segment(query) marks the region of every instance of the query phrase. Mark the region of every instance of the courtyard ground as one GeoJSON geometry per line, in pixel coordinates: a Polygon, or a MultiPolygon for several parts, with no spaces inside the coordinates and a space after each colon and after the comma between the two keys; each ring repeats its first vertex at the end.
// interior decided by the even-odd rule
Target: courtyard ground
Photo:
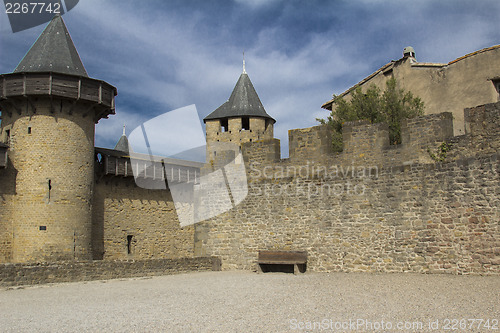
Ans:
{"type": "Polygon", "coordinates": [[[500,276],[455,276],[451,275],[310,273],[302,274],[235,272],[201,272],[148,278],[70,283],[0,289],[0,332],[7,332],[317,332],[362,332],[366,331],[387,332],[500,332],[500,276]]]}

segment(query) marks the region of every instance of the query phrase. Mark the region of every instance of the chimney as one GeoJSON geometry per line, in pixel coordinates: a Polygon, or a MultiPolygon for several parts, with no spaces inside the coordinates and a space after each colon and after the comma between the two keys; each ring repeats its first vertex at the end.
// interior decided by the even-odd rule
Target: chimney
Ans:
{"type": "Polygon", "coordinates": [[[404,48],[403,53],[403,57],[410,57],[415,58],[415,51],[412,46],[408,46],[404,48]]]}

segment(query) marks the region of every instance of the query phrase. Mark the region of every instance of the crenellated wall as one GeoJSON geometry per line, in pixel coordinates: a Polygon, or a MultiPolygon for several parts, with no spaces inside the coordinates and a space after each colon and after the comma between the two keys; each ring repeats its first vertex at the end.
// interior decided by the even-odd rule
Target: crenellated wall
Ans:
{"type": "Polygon", "coordinates": [[[289,155],[291,160],[301,160],[305,159],[312,160],[320,160],[332,153],[331,136],[331,130],[326,126],[317,126],[309,128],[289,130],[288,134],[289,138],[289,155]]]}
{"type": "Polygon", "coordinates": [[[384,123],[372,124],[366,120],[346,122],[343,127],[343,152],[334,154],[332,150],[330,130],[326,124],[309,128],[292,130],[289,131],[289,157],[290,163],[306,161],[322,164],[326,163],[364,165],[388,166],[402,164],[410,164],[416,162],[431,162],[430,156],[427,149],[447,140],[453,137],[453,117],[451,113],[440,113],[404,120],[402,124],[402,143],[398,145],[391,145],[389,141],[388,126],[384,123]]]}
{"type": "Polygon", "coordinates": [[[198,254],[219,256],[222,260],[222,269],[256,269],[258,250],[300,250],[308,252],[308,269],[314,271],[362,271],[473,274],[500,274],[500,189],[498,144],[500,102],[465,110],[468,134],[454,138],[451,113],[434,114],[409,120],[403,126],[403,143],[395,146],[389,144],[386,124],[370,124],[364,121],[347,123],[344,128],[344,151],[338,155],[329,152],[330,143],[326,125],[290,131],[290,158],[279,160],[279,141],[272,140],[243,144],[242,149],[245,159],[249,187],[248,196],[235,208],[214,218],[195,225],[198,254]],[[451,149],[442,151],[443,143],[451,149]]]}
{"type": "MultiPolygon", "coordinates": [[[[93,188],[92,247],[94,259],[167,259],[198,256],[216,256],[222,259],[222,269],[255,269],[258,250],[304,250],[308,252],[308,269],[314,271],[440,272],[459,274],[500,274],[500,226],[499,132],[500,102],[464,110],[467,134],[454,138],[451,113],[434,114],[409,120],[402,127],[402,145],[390,145],[386,124],[370,124],[364,121],[346,123],[344,127],[344,152],[332,153],[328,126],[290,130],[290,158],[280,160],[280,142],[276,139],[260,140],[241,144],[247,174],[248,194],[236,207],[218,216],[192,226],[180,228],[170,191],[155,191],[138,188],[131,177],[99,176],[93,188]]],[[[12,209],[9,204],[16,191],[14,168],[8,165],[1,173],[0,218],[4,219],[12,209]]],[[[12,262],[13,230],[7,222],[0,233],[0,261],[12,262]]],[[[210,172],[224,164],[217,161],[207,165],[205,171],[210,172]]],[[[238,151],[230,151],[233,158],[238,151]]],[[[220,153],[219,158],[229,157],[220,153]]]]}

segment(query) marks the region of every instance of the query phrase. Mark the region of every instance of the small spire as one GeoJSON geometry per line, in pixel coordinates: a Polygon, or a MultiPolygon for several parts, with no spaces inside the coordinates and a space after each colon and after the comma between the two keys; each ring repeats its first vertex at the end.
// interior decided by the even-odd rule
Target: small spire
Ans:
{"type": "Polygon", "coordinates": [[[123,133],[114,148],[114,150],[120,151],[128,154],[132,149],[129,145],[128,139],[125,132],[126,127],[124,123],[123,128],[123,133]]]}
{"type": "Polygon", "coordinates": [[[245,53],[243,50],[243,74],[246,74],[245,64],[245,60],[244,53],[245,53]]]}

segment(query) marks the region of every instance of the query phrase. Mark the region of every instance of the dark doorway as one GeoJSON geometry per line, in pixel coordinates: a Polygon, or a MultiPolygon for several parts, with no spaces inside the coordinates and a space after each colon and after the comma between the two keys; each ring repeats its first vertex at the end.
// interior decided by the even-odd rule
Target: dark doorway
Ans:
{"type": "Polygon", "coordinates": [[[277,273],[275,272],[282,273],[291,273],[293,274],[297,272],[304,273],[306,270],[306,264],[259,264],[260,268],[263,273],[277,273]],[[293,266],[297,266],[296,268],[293,266]]]}

